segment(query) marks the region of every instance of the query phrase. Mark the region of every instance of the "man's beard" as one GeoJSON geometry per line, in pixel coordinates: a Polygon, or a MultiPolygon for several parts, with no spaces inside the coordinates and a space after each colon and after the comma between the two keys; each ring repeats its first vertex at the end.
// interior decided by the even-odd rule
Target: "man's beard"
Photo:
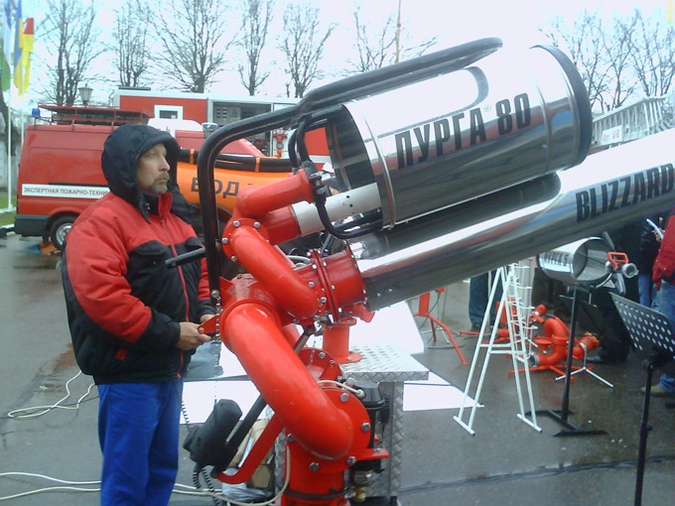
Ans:
{"type": "Polygon", "coordinates": [[[168,186],[169,178],[167,177],[160,176],[153,182],[149,189],[150,193],[158,195],[168,192],[168,186]]]}

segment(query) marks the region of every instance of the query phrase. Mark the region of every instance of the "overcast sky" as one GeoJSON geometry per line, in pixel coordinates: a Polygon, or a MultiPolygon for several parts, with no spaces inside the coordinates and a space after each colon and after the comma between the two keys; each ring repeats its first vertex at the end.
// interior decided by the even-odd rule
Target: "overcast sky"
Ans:
{"type": "MultiPolygon", "coordinates": [[[[664,0],[644,0],[640,1],[622,0],[523,0],[516,2],[501,1],[431,0],[403,0],[403,10],[405,14],[413,14],[413,11],[428,12],[429,30],[438,34],[441,39],[450,43],[455,43],[488,36],[501,36],[504,40],[518,44],[528,45],[539,37],[538,30],[548,19],[558,15],[570,20],[575,19],[583,9],[602,12],[607,18],[614,12],[623,15],[627,14],[638,6],[650,15],[657,6],[665,10],[672,1],[664,0]],[[443,5],[442,14],[438,5],[443,5]]],[[[415,13],[414,22],[418,22],[418,15],[415,13]]]]}
{"type": "MultiPolygon", "coordinates": [[[[521,0],[517,2],[498,0],[401,0],[402,29],[410,34],[414,43],[435,35],[438,42],[432,50],[437,50],[485,37],[501,37],[506,47],[523,48],[546,41],[539,29],[546,26],[555,15],[560,15],[572,22],[584,8],[590,11],[601,11],[609,20],[614,13],[625,15],[638,6],[649,16],[658,8],[662,10],[665,16],[673,16],[673,0],[521,0]]],[[[313,4],[321,8],[320,18],[325,22],[331,21],[338,25],[327,42],[322,66],[329,73],[325,82],[340,78],[331,71],[344,69],[346,54],[354,55],[353,14],[354,0],[313,0],[313,4]]],[[[400,0],[362,0],[362,19],[368,22],[375,28],[379,28],[390,13],[396,14],[400,0]]],[[[283,66],[281,54],[276,49],[267,53],[268,60],[276,60],[281,63],[267,65],[274,71],[265,87],[265,93],[274,96],[284,92],[287,79],[279,68],[283,66]]],[[[214,90],[220,93],[244,95],[245,91],[236,73],[225,74],[214,90]]],[[[45,0],[23,0],[23,17],[35,16],[39,24],[45,0]]],[[[108,34],[114,17],[108,8],[103,5],[111,3],[97,0],[97,4],[101,6],[99,22],[108,34]]],[[[113,89],[112,85],[93,84],[95,90],[92,101],[105,101],[113,89]]],[[[23,105],[28,106],[36,101],[34,80],[39,78],[39,67],[34,65],[31,90],[26,94],[23,105]]],[[[276,21],[280,26],[282,8],[286,0],[277,0],[278,10],[276,21]]],[[[236,5],[240,0],[222,0],[236,5]]],[[[111,67],[109,62],[103,62],[102,68],[111,67]]],[[[40,41],[37,37],[35,42],[37,51],[40,41]]]]}
{"type": "MultiPolygon", "coordinates": [[[[651,15],[655,8],[659,8],[665,12],[673,8],[673,0],[524,0],[516,1],[494,0],[400,0],[402,29],[410,33],[416,43],[427,37],[436,36],[438,43],[430,51],[442,49],[485,37],[499,37],[503,39],[505,47],[524,48],[540,43],[548,42],[539,30],[548,25],[553,17],[560,15],[571,22],[585,9],[602,12],[609,20],[613,14],[626,15],[636,7],[643,9],[647,15],[651,15]]],[[[339,27],[327,42],[323,67],[328,70],[337,65],[343,65],[345,53],[354,51],[353,18],[353,0],[314,0],[315,4],[321,8],[321,18],[338,23],[339,27]]],[[[369,20],[374,28],[380,27],[389,14],[398,12],[399,0],[367,0],[362,2],[362,18],[369,20]]],[[[240,93],[243,88],[235,84],[233,93],[240,93]]],[[[327,80],[334,80],[340,77],[329,76],[327,80]]]]}

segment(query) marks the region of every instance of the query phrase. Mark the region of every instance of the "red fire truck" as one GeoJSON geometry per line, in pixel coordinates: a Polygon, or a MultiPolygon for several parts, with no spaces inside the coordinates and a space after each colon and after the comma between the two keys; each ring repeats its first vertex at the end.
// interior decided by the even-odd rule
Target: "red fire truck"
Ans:
{"type": "MultiPolygon", "coordinates": [[[[199,203],[195,156],[190,157],[190,150],[198,151],[205,137],[202,127],[196,121],[152,118],[152,114],[142,108],[125,108],[55,106],[41,105],[40,109],[50,114],[48,119],[38,120],[26,129],[19,167],[15,232],[24,236],[37,236],[61,250],[66,235],[77,216],[90,204],[109,190],[99,164],[104,141],[115,127],[125,123],[148,123],[171,131],[187,154],[186,159],[178,164],[178,184],[189,202],[199,203]]],[[[223,160],[216,169],[215,182],[219,208],[225,221],[228,217],[240,188],[250,185],[262,185],[288,176],[290,166],[286,160],[268,157],[246,139],[226,145],[222,152],[238,158],[223,160]]]]}

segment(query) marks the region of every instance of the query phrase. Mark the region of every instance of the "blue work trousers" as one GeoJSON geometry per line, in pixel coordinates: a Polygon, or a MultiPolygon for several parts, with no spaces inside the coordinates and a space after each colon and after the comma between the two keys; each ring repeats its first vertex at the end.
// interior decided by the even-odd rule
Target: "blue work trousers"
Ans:
{"type": "MultiPolygon", "coordinates": [[[[670,322],[672,327],[675,329],[675,285],[662,281],[659,291],[657,293],[658,310],[666,316],[670,322]]],[[[662,374],[659,383],[664,390],[675,393],[675,377],[667,374],[662,374]]]]}
{"type": "Polygon", "coordinates": [[[167,506],[175,483],[178,466],[178,447],[182,380],[151,383],[119,383],[98,385],[100,399],[99,408],[99,439],[103,457],[101,496],[101,506],[167,506]]]}
{"type": "MultiPolygon", "coordinates": [[[[480,328],[485,315],[488,303],[489,296],[497,271],[495,270],[490,273],[486,273],[472,277],[470,280],[469,293],[469,305],[468,310],[471,323],[480,328]]],[[[490,324],[495,325],[496,309],[496,304],[501,301],[502,295],[502,287],[500,283],[496,290],[490,311],[490,324]]]]}
{"type": "Polygon", "coordinates": [[[657,291],[655,286],[652,281],[652,277],[651,273],[642,273],[638,275],[638,287],[640,304],[647,307],[656,308],[657,306],[656,295],[657,291]]]}

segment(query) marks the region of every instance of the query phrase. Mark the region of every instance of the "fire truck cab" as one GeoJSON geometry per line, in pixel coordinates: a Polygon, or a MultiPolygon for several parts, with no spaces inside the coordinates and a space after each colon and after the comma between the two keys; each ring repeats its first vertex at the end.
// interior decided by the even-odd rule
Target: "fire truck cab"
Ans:
{"type": "MultiPolygon", "coordinates": [[[[78,215],[96,199],[109,192],[100,165],[100,159],[105,139],[117,126],[127,123],[150,124],[174,134],[187,156],[178,165],[178,184],[187,200],[195,204],[199,202],[195,157],[206,136],[200,124],[194,121],[180,120],[172,125],[170,120],[155,120],[145,110],[126,110],[115,108],[40,105],[40,109],[51,113],[51,117],[37,120],[26,128],[19,166],[16,216],[14,230],[19,235],[42,237],[44,242],[51,242],[55,248],[62,249],[66,235],[78,215]]],[[[259,162],[264,156],[250,141],[242,140],[225,146],[223,153],[241,156],[240,163],[226,165],[218,169],[216,179],[219,207],[224,214],[232,210],[238,189],[246,185],[261,185],[287,176],[290,168],[277,163],[273,171],[266,171],[259,162]]]]}

